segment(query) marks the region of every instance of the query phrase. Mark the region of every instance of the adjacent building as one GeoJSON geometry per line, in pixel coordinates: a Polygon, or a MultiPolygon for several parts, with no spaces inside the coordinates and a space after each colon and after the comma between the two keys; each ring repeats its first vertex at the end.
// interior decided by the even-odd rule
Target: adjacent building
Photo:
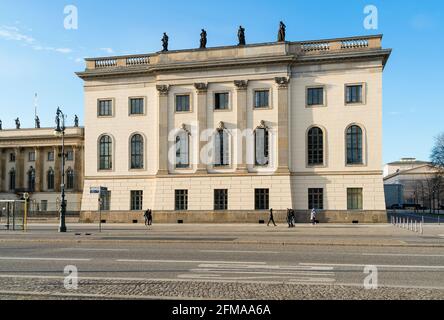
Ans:
{"type": "Polygon", "coordinates": [[[406,207],[417,207],[437,209],[444,205],[444,183],[439,175],[440,171],[429,162],[424,161],[420,161],[414,158],[405,158],[388,164],[384,168],[384,184],[386,196],[386,204],[387,208],[391,208],[395,206],[406,207]]]}
{"type": "Polygon", "coordinates": [[[299,221],[306,221],[308,209],[317,208],[321,222],[386,222],[382,164],[382,75],[391,51],[381,47],[382,35],[370,36],[298,42],[281,42],[161,52],[143,55],[108,57],[86,59],[86,70],[77,74],[84,82],[85,108],[85,172],[81,219],[85,221],[97,221],[99,207],[96,194],[90,194],[90,187],[106,186],[108,190],[101,204],[104,220],[123,222],[139,221],[143,210],[152,209],[157,222],[256,222],[267,217],[269,208],[273,208],[278,219],[285,219],[287,207],[297,210],[299,221]]]}
{"type": "MultiPolygon", "coordinates": [[[[16,129],[0,130],[0,200],[15,200],[22,199],[25,192],[30,194],[30,209],[34,212],[55,212],[59,210],[62,178],[61,169],[61,138],[54,136],[54,128],[40,128],[36,129],[16,129]]],[[[65,180],[66,198],[69,212],[79,212],[83,192],[84,144],[84,129],[77,127],[66,128],[65,141],[65,180]]]]}

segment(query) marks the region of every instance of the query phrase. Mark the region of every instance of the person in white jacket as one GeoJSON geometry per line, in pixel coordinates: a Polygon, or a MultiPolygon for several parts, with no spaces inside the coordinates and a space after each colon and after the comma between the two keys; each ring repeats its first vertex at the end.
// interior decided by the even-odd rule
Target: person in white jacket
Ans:
{"type": "Polygon", "coordinates": [[[311,216],[310,219],[312,223],[312,225],[316,225],[316,210],[313,208],[311,212],[311,216]]]}

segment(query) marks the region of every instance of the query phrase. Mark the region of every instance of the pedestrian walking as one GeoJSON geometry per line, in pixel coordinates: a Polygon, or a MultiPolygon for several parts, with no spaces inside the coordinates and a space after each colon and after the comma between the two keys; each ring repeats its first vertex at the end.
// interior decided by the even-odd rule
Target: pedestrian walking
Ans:
{"type": "Polygon", "coordinates": [[[149,226],[149,209],[147,209],[144,214],[145,224],[145,226],[149,226]]]}
{"type": "Polygon", "coordinates": [[[316,210],[313,208],[311,212],[311,216],[310,219],[312,223],[312,225],[316,225],[316,210]]]}
{"type": "Polygon", "coordinates": [[[271,222],[275,225],[273,226],[277,226],[274,220],[273,209],[270,209],[269,221],[268,222],[267,226],[269,226],[271,222]]]}
{"type": "Polygon", "coordinates": [[[292,226],[292,222],[291,218],[292,220],[291,213],[291,209],[287,209],[287,219],[288,227],[291,228],[292,226]]]}
{"type": "Polygon", "coordinates": [[[153,222],[153,216],[152,211],[150,208],[148,211],[148,225],[151,226],[153,222]]]}
{"type": "Polygon", "coordinates": [[[293,209],[290,209],[290,213],[291,227],[293,227],[294,229],[296,221],[295,212],[293,209]]]}

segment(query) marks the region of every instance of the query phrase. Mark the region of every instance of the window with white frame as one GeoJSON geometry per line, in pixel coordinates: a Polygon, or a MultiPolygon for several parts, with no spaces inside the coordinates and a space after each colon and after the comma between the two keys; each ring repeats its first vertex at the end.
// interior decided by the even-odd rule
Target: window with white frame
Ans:
{"type": "Polygon", "coordinates": [[[216,132],[214,139],[214,166],[219,167],[226,166],[230,165],[229,156],[229,134],[223,129],[218,129],[216,132]]]}
{"type": "Polygon", "coordinates": [[[190,164],[190,158],[189,153],[190,137],[189,133],[185,130],[180,130],[176,137],[176,168],[189,168],[190,164]]]}

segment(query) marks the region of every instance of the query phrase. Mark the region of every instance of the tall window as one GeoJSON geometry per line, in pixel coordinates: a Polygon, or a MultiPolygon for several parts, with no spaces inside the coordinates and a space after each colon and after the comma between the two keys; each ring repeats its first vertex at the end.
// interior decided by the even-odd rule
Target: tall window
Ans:
{"type": "Polygon", "coordinates": [[[34,192],[35,188],[35,169],[32,167],[31,167],[28,172],[28,188],[29,192],[34,192]]]}
{"type": "Polygon", "coordinates": [[[11,162],[15,162],[16,161],[16,157],[15,153],[10,153],[9,157],[9,161],[11,162]]]}
{"type": "Polygon", "coordinates": [[[100,138],[99,145],[99,166],[100,170],[108,170],[112,169],[112,141],[110,136],[103,136],[100,138]]]}
{"type": "Polygon", "coordinates": [[[269,208],[269,189],[255,189],[255,210],[268,210],[269,208]]]}
{"type": "Polygon", "coordinates": [[[143,115],[144,113],[144,99],[142,98],[131,98],[130,101],[130,115],[143,115]]]}
{"type": "Polygon", "coordinates": [[[177,95],[176,98],[176,112],[186,112],[190,111],[190,95],[177,95]]]}
{"type": "Polygon", "coordinates": [[[229,93],[216,93],[215,96],[215,110],[227,110],[229,107],[229,93]]]}
{"type": "Polygon", "coordinates": [[[67,172],[66,170],[66,188],[69,190],[73,190],[74,188],[74,172],[71,168],[68,168],[67,172]]]}
{"type": "Polygon", "coordinates": [[[324,103],[324,88],[320,87],[316,88],[308,88],[307,91],[307,104],[308,106],[312,106],[323,105],[324,103]]]}
{"type": "Polygon", "coordinates": [[[143,169],[144,165],[144,143],[143,138],[140,134],[136,134],[132,136],[131,141],[131,169],[143,169]]]}
{"type": "Polygon", "coordinates": [[[363,195],[362,197],[363,189],[361,188],[348,188],[347,191],[347,206],[348,210],[362,210],[363,208],[363,195]]]}
{"type": "Polygon", "coordinates": [[[258,166],[267,166],[269,163],[269,132],[267,128],[257,128],[255,131],[255,164],[258,166]]]}
{"type": "Polygon", "coordinates": [[[54,170],[51,168],[50,168],[47,174],[47,189],[50,190],[54,190],[54,170]]]}
{"type": "Polygon", "coordinates": [[[363,164],[363,154],[362,156],[363,151],[362,146],[363,148],[362,137],[362,130],[359,126],[353,125],[347,129],[347,164],[363,164]]]}
{"type": "Polygon", "coordinates": [[[35,162],[35,155],[36,155],[34,151],[30,152],[29,151],[28,158],[29,162],[35,162]]]}
{"type": "Polygon", "coordinates": [[[100,208],[100,210],[105,211],[110,211],[111,197],[111,191],[106,191],[108,192],[103,193],[101,197],[100,208]]]}
{"type": "Polygon", "coordinates": [[[189,133],[182,129],[176,137],[176,168],[187,168],[190,166],[189,155],[189,133]]]}
{"type": "Polygon", "coordinates": [[[188,190],[175,190],[175,210],[178,211],[184,211],[188,210],[188,190]]]}
{"type": "Polygon", "coordinates": [[[228,208],[228,190],[226,189],[217,189],[215,190],[214,191],[214,210],[227,210],[228,208]]]}
{"type": "Polygon", "coordinates": [[[346,102],[347,104],[358,103],[362,103],[363,101],[362,96],[363,86],[361,85],[347,85],[346,88],[346,102]]]}
{"type": "Polygon", "coordinates": [[[214,165],[219,167],[222,166],[227,166],[230,164],[229,161],[229,137],[228,133],[224,130],[223,129],[219,129],[216,133],[215,138],[215,146],[214,150],[215,156],[215,160],[214,165]]]}
{"type": "Polygon", "coordinates": [[[324,140],[323,133],[322,129],[316,127],[312,127],[308,132],[307,150],[308,154],[308,165],[323,165],[324,161],[324,140]]]}
{"type": "Polygon", "coordinates": [[[142,210],[143,206],[143,191],[131,191],[131,210],[133,211],[142,210]]]}
{"type": "Polygon", "coordinates": [[[73,161],[74,159],[74,152],[71,150],[70,150],[66,152],[66,160],[69,161],[73,161]]]}
{"type": "Polygon", "coordinates": [[[48,151],[47,157],[47,161],[52,162],[54,161],[54,151],[50,151],[49,153],[48,151]]]}
{"type": "Polygon", "coordinates": [[[112,100],[99,100],[98,103],[98,115],[101,116],[112,116],[112,108],[113,110],[112,104],[112,100]]]}
{"type": "Polygon", "coordinates": [[[308,189],[308,208],[311,209],[315,209],[322,210],[324,209],[323,202],[323,189],[321,188],[311,188],[313,189],[308,189]]]}
{"type": "Polygon", "coordinates": [[[255,94],[254,99],[254,107],[257,108],[267,108],[270,106],[269,101],[269,94],[270,94],[269,90],[258,90],[253,94],[255,94]]]}
{"type": "Polygon", "coordinates": [[[9,175],[9,190],[14,191],[16,187],[16,172],[14,168],[10,170],[9,175]]]}

